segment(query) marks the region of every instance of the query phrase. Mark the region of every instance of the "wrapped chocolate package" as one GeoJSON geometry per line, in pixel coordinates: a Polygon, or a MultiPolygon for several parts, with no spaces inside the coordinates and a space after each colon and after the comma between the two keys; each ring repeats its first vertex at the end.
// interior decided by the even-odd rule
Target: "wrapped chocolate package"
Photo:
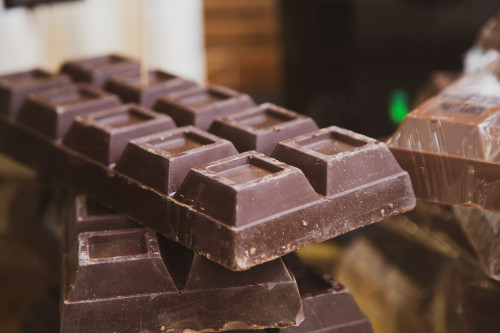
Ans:
{"type": "Polygon", "coordinates": [[[417,198],[447,204],[470,205],[489,210],[500,211],[500,100],[498,93],[500,89],[500,82],[492,75],[467,75],[452,84],[436,97],[429,100],[410,113],[387,144],[403,169],[409,172],[417,198]]]}

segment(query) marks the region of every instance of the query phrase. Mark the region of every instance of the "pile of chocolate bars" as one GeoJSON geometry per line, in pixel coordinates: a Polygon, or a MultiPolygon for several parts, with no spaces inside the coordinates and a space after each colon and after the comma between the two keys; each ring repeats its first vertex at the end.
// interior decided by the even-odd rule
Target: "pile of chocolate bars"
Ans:
{"type": "Polygon", "coordinates": [[[360,311],[351,294],[342,286],[316,269],[301,263],[291,252],[307,245],[319,242],[412,209],[416,202],[408,173],[402,169],[384,143],[337,127],[319,129],[312,119],[272,104],[256,105],[248,95],[218,86],[203,86],[162,71],[149,71],[148,85],[141,85],[139,63],[123,57],[113,55],[64,63],[60,75],[34,70],[0,77],[0,151],[85,195],[77,196],[64,216],[62,246],[63,274],[61,332],[126,332],[130,331],[207,332],[234,330],[263,330],[295,332],[372,332],[371,323],[360,311]]]}

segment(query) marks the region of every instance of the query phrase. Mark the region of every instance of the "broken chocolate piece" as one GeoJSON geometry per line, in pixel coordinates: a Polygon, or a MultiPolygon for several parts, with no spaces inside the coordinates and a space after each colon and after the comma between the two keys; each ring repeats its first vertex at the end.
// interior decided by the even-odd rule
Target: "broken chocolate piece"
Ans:
{"type": "Polygon", "coordinates": [[[254,150],[265,154],[270,155],[278,142],[287,139],[318,130],[317,126],[313,119],[285,109],[270,103],[265,103],[256,108],[215,120],[212,124],[209,131],[219,136],[232,141],[239,152],[254,150]]]}
{"type": "Polygon", "coordinates": [[[159,97],[170,94],[197,86],[195,82],[183,79],[166,72],[158,70],[148,72],[148,81],[147,86],[141,86],[141,74],[139,70],[134,70],[111,76],[105,86],[106,90],[119,96],[124,103],[136,103],[148,108],[152,107],[159,97]]]}
{"type": "MultiPolygon", "coordinates": [[[[294,277],[280,258],[244,272],[233,272],[211,262],[176,243],[157,235],[148,228],[132,228],[116,230],[90,231],[96,226],[101,229],[110,222],[110,216],[95,215],[79,207],[76,218],[83,227],[71,249],[64,254],[63,279],[63,302],[61,314],[61,332],[117,331],[136,331],[147,329],[153,331],[184,332],[188,330],[196,332],[203,331],[273,327],[281,327],[300,324],[303,318],[300,296],[294,277]],[[93,219],[92,223],[81,223],[85,219],[93,219]],[[104,217],[98,225],[99,216],[104,217]]],[[[71,237],[70,233],[63,234],[71,237]]]]}
{"type": "Polygon", "coordinates": [[[63,141],[65,145],[74,149],[98,161],[107,165],[115,163],[125,148],[128,142],[133,139],[164,130],[173,129],[175,125],[170,117],[149,110],[134,104],[127,104],[116,108],[89,114],[85,116],[77,117],[73,123],[63,141]]]}
{"type": "Polygon", "coordinates": [[[193,125],[203,130],[208,130],[213,121],[219,117],[228,116],[235,113],[244,111],[249,108],[256,105],[249,96],[221,86],[210,85],[207,87],[198,87],[160,98],[153,107],[154,110],[170,115],[174,120],[178,126],[193,125]]]}
{"type": "Polygon", "coordinates": [[[96,111],[106,109],[120,105],[119,99],[115,96],[88,85],[84,84],[73,84],[40,92],[29,96],[17,116],[19,122],[26,124],[35,130],[54,139],[59,139],[63,137],[74,119],[77,116],[96,111]]]}
{"type": "Polygon", "coordinates": [[[189,170],[193,167],[238,154],[232,143],[192,126],[187,126],[137,139],[130,142],[115,166],[115,170],[152,188],[164,194],[169,194],[176,191],[189,170]]]}
{"type": "Polygon", "coordinates": [[[0,113],[4,113],[14,115],[18,112],[27,96],[32,93],[35,93],[61,86],[70,84],[71,82],[70,78],[65,75],[54,75],[42,70],[36,69],[29,71],[1,76],[0,79],[0,113]]]}
{"type": "Polygon", "coordinates": [[[499,139],[500,117],[500,107],[486,103],[481,104],[473,102],[474,98],[467,98],[467,102],[463,100],[453,100],[443,97],[437,97],[428,101],[409,114],[388,143],[389,147],[401,166],[410,174],[415,193],[418,198],[430,201],[452,204],[474,205],[489,210],[500,210],[500,185],[498,181],[500,172],[500,143],[499,139]]]}

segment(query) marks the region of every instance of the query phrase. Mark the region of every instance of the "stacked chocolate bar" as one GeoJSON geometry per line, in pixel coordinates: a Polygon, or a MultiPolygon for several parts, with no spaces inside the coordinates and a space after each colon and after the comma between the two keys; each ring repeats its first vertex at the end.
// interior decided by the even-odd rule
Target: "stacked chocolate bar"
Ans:
{"type": "Polygon", "coordinates": [[[78,197],[72,218],[66,219],[63,245],[64,297],[62,311],[62,330],[66,332],[85,331],[132,331],[145,330],[175,332],[282,328],[293,325],[298,327],[284,329],[291,332],[370,332],[371,327],[348,292],[335,282],[300,264],[284,264],[280,257],[304,246],[325,240],[414,208],[415,199],[408,174],[402,170],[384,143],[334,126],[320,130],[312,119],[272,104],[256,105],[247,95],[219,86],[201,86],[162,71],[150,71],[147,85],[142,85],[138,63],[118,55],[68,62],[62,68],[62,74],[52,75],[39,69],[0,77],[0,151],[66,184],[124,215],[93,210],[84,197],[78,197]]]}

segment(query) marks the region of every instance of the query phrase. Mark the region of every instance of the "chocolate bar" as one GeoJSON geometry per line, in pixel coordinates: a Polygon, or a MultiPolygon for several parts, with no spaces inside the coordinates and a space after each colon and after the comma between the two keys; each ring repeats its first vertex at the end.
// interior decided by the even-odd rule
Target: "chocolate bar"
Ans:
{"type": "Polygon", "coordinates": [[[249,96],[221,86],[210,85],[206,87],[197,87],[159,98],[152,109],[164,113],[172,117],[178,126],[192,125],[204,130],[208,130],[213,121],[218,118],[241,112],[256,105],[249,96]]]}
{"type": "Polygon", "coordinates": [[[17,113],[25,99],[29,94],[39,92],[51,88],[58,87],[70,84],[71,82],[70,78],[65,75],[54,75],[39,69],[32,70],[8,75],[0,76],[0,113],[6,113],[12,115],[17,113]]]}
{"type": "Polygon", "coordinates": [[[487,92],[497,91],[493,85],[493,90],[483,89],[483,95],[474,94],[475,91],[480,91],[481,85],[475,86],[475,90],[462,91],[469,79],[458,82],[437,97],[429,100],[408,115],[403,123],[388,142],[389,147],[403,169],[409,172],[416,196],[421,199],[442,203],[472,205],[489,210],[500,210],[500,143],[499,139],[500,111],[495,97],[487,92]]]}
{"type": "Polygon", "coordinates": [[[197,83],[180,78],[172,74],[158,70],[148,71],[148,82],[146,86],[141,86],[141,74],[138,69],[114,75],[109,78],[104,87],[104,89],[119,96],[124,103],[136,103],[148,108],[151,108],[159,97],[167,95],[190,88],[196,87],[197,83]]]}
{"type": "Polygon", "coordinates": [[[99,57],[74,60],[68,61],[63,64],[61,68],[61,72],[67,74],[76,82],[81,82],[90,84],[98,88],[103,88],[105,84],[111,76],[126,72],[133,70],[139,70],[140,66],[138,62],[118,55],[108,55],[99,57]]]}
{"type": "Polygon", "coordinates": [[[299,291],[294,277],[282,260],[278,259],[243,272],[233,272],[213,263],[176,243],[154,233],[151,229],[134,226],[133,222],[115,213],[98,208],[84,196],[80,195],[62,223],[68,229],[64,232],[63,277],[63,300],[61,316],[61,332],[93,332],[102,331],[119,332],[144,330],[174,332],[205,332],[234,329],[253,329],[267,327],[283,327],[300,324],[304,320],[299,291]]]}
{"type": "MultiPolygon", "coordinates": [[[[125,107],[77,116],[62,141],[60,137],[66,130],[67,120],[52,119],[51,131],[45,130],[46,122],[30,121],[26,110],[22,121],[4,116],[0,118],[0,151],[88,194],[169,238],[230,269],[241,270],[272,260],[301,247],[328,239],[413,208],[415,201],[408,174],[400,168],[384,144],[363,136],[333,127],[279,143],[272,158],[254,151],[235,155],[236,151],[224,140],[192,127],[168,130],[172,124],[164,114],[125,107]]],[[[176,104],[189,103],[177,110],[197,111],[194,123],[209,126],[212,119],[227,112],[236,113],[253,104],[248,96],[215,86],[179,93],[176,104]]],[[[73,112],[48,113],[62,118],[73,112]]],[[[77,110],[86,100],[70,104],[77,110]]],[[[163,112],[171,115],[179,126],[176,113],[163,112]]],[[[169,98],[162,96],[157,105],[169,98]]],[[[57,108],[57,99],[50,105],[57,108]]],[[[287,127],[285,120],[280,126],[287,127]]]]}
{"type": "Polygon", "coordinates": [[[211,125],[209,132],[231,141],[240,152],[252,150],[270,155],[279,141],[292,138],[297,136],[318,130],[318,126],[311,118],[280,107],[270,103],[265,103],[255,108],[226,117],[217,119],[211,125]]]}

